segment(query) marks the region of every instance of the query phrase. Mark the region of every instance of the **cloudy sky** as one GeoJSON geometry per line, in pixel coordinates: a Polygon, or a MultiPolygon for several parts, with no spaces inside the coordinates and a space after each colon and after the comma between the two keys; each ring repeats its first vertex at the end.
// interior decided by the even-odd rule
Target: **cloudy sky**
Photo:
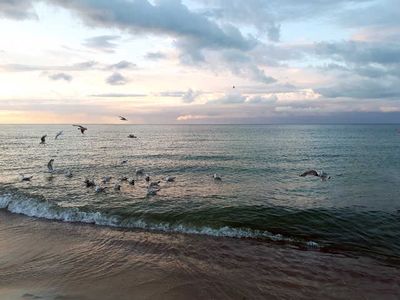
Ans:
{"type": "Polygon", "coordinates": [[[175,124],[198,123],[287,123],[400,122],[400,0],[179,0],[0,0],[0,123],[118,123],[118,115],[125,115],[131,123],[170,123],[175,124]]]}

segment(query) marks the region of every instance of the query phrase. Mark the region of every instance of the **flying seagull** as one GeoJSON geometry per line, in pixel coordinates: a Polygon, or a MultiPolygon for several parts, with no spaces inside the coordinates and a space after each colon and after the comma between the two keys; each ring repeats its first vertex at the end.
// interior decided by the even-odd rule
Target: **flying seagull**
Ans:
{"type": "Polygon", "coordinates": [[[123,121],[128,121],[125,117],[121,116],[119,116],[120,120],[123,121]]]}
{"type": "Polygon", "coordinates": [[[83,135],[84,133],[87,129],[87,128],[80,125],[73,124],[72,126],[78,127],[78,131],[79,129],[83,135]]]}
{"type": "Polygon", "coordinates": [[[47,167],[49,172],[53,172],[54,171],[53,166],[54,159],[52,159],[48,162],[47,167]]]}
{"type": "Polygon", "coordinates": [[[61,131],[56,134],[55,139],[56,139],[61,135],[63,134],[63,131],[61,131]]]}
{"type": "Polygon", "coordinates": [[[305,177],[310,175],[311,176],[316,176],[321,178],[321,181],[327,181],[325,180],[332,178],[327,173],[323,172],[318,172],[315,170],[308,170],[300,175],[301,177],[305,177]]]}
{"type": "Polygon", "coordinates": [[[45,140],[47,136],[47,135],[48,134],[44,135],[41,137],[41,141],[40,144],[45,144],[46,141],[45,140]]]}

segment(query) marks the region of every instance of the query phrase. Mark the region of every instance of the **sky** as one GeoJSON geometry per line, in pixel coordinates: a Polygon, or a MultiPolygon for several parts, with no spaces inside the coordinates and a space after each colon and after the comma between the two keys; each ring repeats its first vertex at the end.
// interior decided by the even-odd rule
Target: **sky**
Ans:
{"type": "Polygon", "coordinates": [[[187,0],[0,0],[0,124],[63,123],[120,123],[118,116],[123,115],[133,124],[259,124],[282,123],[400,123],[400,0],[394,0],[187,0]]]}

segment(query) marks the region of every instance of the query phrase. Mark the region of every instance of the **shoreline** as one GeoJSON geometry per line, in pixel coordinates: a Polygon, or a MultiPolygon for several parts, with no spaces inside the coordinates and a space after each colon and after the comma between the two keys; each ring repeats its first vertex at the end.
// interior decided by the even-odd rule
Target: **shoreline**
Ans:
{"type": "Polygon", "coordinates": [[[254,240],[181,234],[119,229],[88,224],[68,223],[38,219],[0,211],[0,287],[0,299],[33,299],[37,297],[44,299],[154,299],[259,299],[290,298],[303,299],[320,297],[331,299],[377,297],[381,299],[395,299],[400,291],[400,270],[380,264],[376,260],[364,257],[353,258],[319,252],[299,250],[254,240]]]}

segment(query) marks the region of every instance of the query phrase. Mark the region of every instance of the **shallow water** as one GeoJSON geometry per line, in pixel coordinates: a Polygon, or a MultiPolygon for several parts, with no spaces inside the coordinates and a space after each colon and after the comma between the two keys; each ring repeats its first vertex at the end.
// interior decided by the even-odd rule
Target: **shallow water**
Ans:
{"type": "Polygon", "coordinates": [[[354,257],[371,257],[385,264],[397,266],[400,260],[400,206],[398,197],[400,190],[400,138],[394,125],[239,125],[214,126],[202,125],[185,126],[91,125],[84,135],[70,125],[15,126],[1,125],[0,130],[0,207],[11,212],[56,220],[91,223],[124,228],[243,238],[244,237],[279,246],[342,254],[354,257]],[[143,178],[135,176],[135,168],[144,168],[153,180],[161,180],[161,189],[156,196],[146,197],[146,183],[143,178]],[[92,177],[98,182],[105,174],[113,177],[106,194],[96,194],[93,189],[84,187],[83,178],[92,177]],[[309,177],[303,178],[298,175],[309,168],[323,170],[333,177],[325,182],[309,177]],[[111,188],[121,175],[137,179],[135,187],[122,182],[122,190],[118,192],[111,188]],[[54,158],[55,175],[48,174],[46,165],[50,158],[54,158]],[[33,176],[32,182],[19,182],[19,173],[33,176]],[[174,183],[164,182],[165,176],[177,176],[174,183]],[[212,176],[215,172],[223,178],[222,182],[214,182],[212,176]],[[39,145],[42,134],[48,134],[46,145],[39,145]],[[67,179],[62,173],[70,169],[75,176],[67,179]],[[58,130],[65,130],[58,140],[53,139],[58,130]],[[126,138],[131,133],[137,135],[138,139],[126,138]],[[128,160],[128,164],[120,165],[122,160],[128,160]]]}
{"type": "Polygon", "coordinates": [[[129,230],[52,221],[45,221],[0,211],[0,300],[40,299],[51,300],[80,299],[84,300],[115,299],[273,299],[397,299],[400,292],[400,269],[381,265],[378,261],[366,257],[350,258],[342,255],[299,250],[252,239],[244,239],[150,232],[139,230],[129,230]]]}

